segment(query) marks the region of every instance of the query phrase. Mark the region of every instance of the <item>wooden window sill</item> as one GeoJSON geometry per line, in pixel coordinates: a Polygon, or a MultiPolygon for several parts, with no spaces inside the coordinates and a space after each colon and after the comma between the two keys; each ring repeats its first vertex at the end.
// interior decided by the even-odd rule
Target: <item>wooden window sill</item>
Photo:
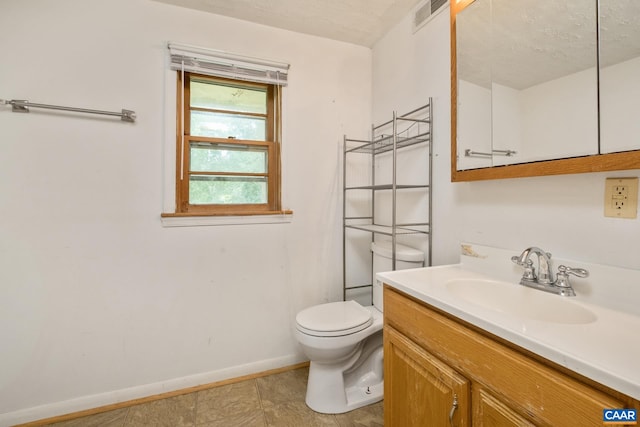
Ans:
{"type": "Polygon", "coordinates": [[[291,223],[293,216],[293,211],[289,210],[271,211],[256,212],[252,213],[248,212],[234,215],[226,214],[179,213],[162,213],[161,216],[162,227],[206,226],[229,225],[262,224],[274,224],[291,223]]]}

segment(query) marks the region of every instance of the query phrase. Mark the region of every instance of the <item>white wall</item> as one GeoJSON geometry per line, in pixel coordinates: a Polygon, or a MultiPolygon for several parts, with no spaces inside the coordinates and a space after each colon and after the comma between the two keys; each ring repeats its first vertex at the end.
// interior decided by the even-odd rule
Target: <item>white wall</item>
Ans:
{"type": "Polygon", "coordinates": [[[637,147],[638,139],[640,132],[640,120],[638,120],[638,111],[640,111],[640,82],[637,77],[640,73],[640,56],[605,68],[600,71],[600,86],[601,142],[602,151],[606,153],[629,150],[637,147]]]}
{"type": "MultiPolygon", "coordinates": [[[[458,86],[458,95],[462,101],[457,105],[458,118],[457,139],[458,143],[459,169],[472,169],[491,166],[495,162],[495,158],[479,155],[465,156],[465,150],[469,150],[481,153],[492,153],[492,138],[497,139],[501,133],[499,127],[492,127],[492,90],[476,84],[461,80],[458,86]],[[493,132],[497,133],[494,137],[493,132]]],[[[496,142],[496,148],[504,146],[496,142]]],[[[514,149],[510,143],[508,149],[514,149]]]]}
{"type": "Polygon", "coordinates": [[[460,80],[458,87],[458,152],[460,156],[459,169],[471,169],[481,167],[556,159],[596,154],[598,150],[597,90],[595,67],[520,90],[494,83],[490,89],[460,80]],[[517,152],[515,157],[496,155],[492,158],[472,157],[462,157],[465,149],[487,152],[510,149],[517,152]]]}
{"type": "Polygon", "coordinates": [[[139,115],[135,125],[112,118],[33,110],[28,114],[14,114],[5,106],[0,111],[0,426],[107,404],[295,363],[304,359],[292,335],[292,318],[301,307],[342,298],[340,172],[342,134],[366,133],[371,123],[371,49],[289,32],[145,0],[3,0],[0,5],[0,53],[0,97],[28,101],[108,110],[133,109],[139,115]],[[294,210],[292,223],[284,224],[162,228],[160,220],[166,178],[164,145],[173,145],[165,111],[172,111],[172,78],[166,66],[166,44],[168,40],[291,63],[290,84],[284,91],[285,103],[283,170],[285,207],[294,210]]]}
{"type": "Polygon", "coordinates": [[[391,110],[406,111],[421,104],[428,95],[434,97],[434,163],[434,264],[458,262],[459,242],[467,241],[505,248],[523,249],[536,244],[559,257],[639,269],[640,261],[634,236],[640,236],[640,219],[626,220],[603,217],[604,182],[606,176],[640,176],[639,170],[604,173],[597,173],[462,183],[450,183],[450,58],[449,13],[447,9],[416,33],[412,35],[411,16],[407,17],[373,47],[373,117],[375,121],[384,121],[391,110]]]}
{"type": "MultiPolygon", "coordinates": [[[[520,91],[493,83],[492,90],[461,80],[458,85],[458,152],[463,153],[466,148],[487,152],[491,150],[491,137],[497,149],[511,149],[517,151],[516,157],[496,156],[492,159],[461,157],[458,169],[471,169],[491,165],[517,163],[594,154],[598,152],[598,120],[595,67],[585,70],[525,89],[520,91]]],[[[607,153],[638,149],[637,136],[640,131],[640,122],[634,117],[640,107],[640,83],[637,78],[640,73],[640,57],[606,67],[600,70],[600,153],[607,153]]]]}
{"type": "MultiPolygon", "coordinates": [[[[493,83],[491,94],[495,99],[491,106],[490,120],[485,124],[493,129],[488,143],[490,149],[507,150],[512,150],[516,151],[517,157],[522,159],[523,142],[522,121],[522,107],[518,95],[518,91],[508,87],[493,83]]],[[[491,159],[493,165],[501,165],[510,163],[515,159],[511,156],[498,155],[491,159]]]]}
{"type": "MultiPolygon", "coordinates": [[[[519,97],[521,105],[523,139],[521,149],[518,154],[518,160],[531,161],[597,154],[598,152],[597,78],[595,69],[591,68],[522,90],[519,97]]],[[[496,121],[503,120],[498,117],[496,121]]]]}

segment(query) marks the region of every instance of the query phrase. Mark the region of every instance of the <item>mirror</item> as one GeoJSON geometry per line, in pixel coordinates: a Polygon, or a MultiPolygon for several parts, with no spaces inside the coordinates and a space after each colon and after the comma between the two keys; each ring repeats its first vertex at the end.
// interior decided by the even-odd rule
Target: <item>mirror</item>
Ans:
{"type": "Polygon", "coordinates": [[[569,2],[523,0],[516,2],[505,0],[462,0],[451,4],[452,78],[452,181],[460,181],[640,168],[640,152],[627,150],[640,150],[640,120],[630,120],[639,110],[640,95],[630,83],[640,81],[640,60],[634,61],[640,54],[640,3],[635,0],[611,0],[601,11],[601,69],[597,68],[597,0],[581,0],[569,2]],[[602,76],[611,74],[601,83],[600,122],[598,115],[598,71],[602,76]],[[602,59],[611,56],[605,64],[602,59]]]}
{"type": "Polygon", "coordinates": [[[457,66],[458,75],[457,84],[458,93],[457,102],[458,114],[457,137],[459,145],[457,156],[459,169],[472,169],[493,166],[492,145],[492,85],[491,60],[492,56],[491,47],[491,26],[485,23],[491,22],[491,1],[476,1],[468,6],[458,17],[457,45],[459,50],[457,66]]]}
{"type": "Polygon", "coordinates": [[[601,1],[600,6],[600,125],[601,153],[608,153],[640,149],[640,68],[640,0],[616,0],[614,1],[601,1]]]}

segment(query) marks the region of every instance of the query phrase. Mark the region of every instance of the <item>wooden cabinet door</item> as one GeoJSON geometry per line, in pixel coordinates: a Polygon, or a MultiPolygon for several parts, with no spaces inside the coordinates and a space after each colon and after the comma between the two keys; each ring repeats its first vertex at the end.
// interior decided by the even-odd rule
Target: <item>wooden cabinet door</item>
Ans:
{"type": "Polygon", "coordinates": [[[384,427],[410,427],[414,426],[445,427],[469,427],[470,397],[470,385],[469,381],[391,327],[386,327],[384,334],[384,367],[385,373],[384,396],[384,427]]]}
{"type": "Polygon", "coordinates": [[[474,427],[534,427],[534,425],[521,416],[486,390],[474,384],[472,396],[473,413],[472,418],[474,427]]]}

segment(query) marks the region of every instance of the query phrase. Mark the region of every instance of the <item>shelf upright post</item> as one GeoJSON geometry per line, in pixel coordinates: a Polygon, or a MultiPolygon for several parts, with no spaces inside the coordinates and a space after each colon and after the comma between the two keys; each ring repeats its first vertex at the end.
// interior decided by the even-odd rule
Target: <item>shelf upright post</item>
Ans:
{"type": "Polygon", "coordinates": [[[397,118],[396,111],[393,112],[392,133],[392,204],[391,234],[392,252],[391,250],[392,259],[392,270],[396,271],[396,226],[397,222],[396,213],[396,196],[397,184],[396,177],[397,169],[396,171],[397,149],[397,118]]]}
{"type": "Polygon", "coordinates": [[[343,301],[346,301],[347,285],[346,262],[346,227],[347,217],[346,204],[347,190],[346,192],[347,184],[346,178],[347,160],[347,137],[348,136],[344,135],[343,140],[343,181],[342,185],[343,189],[343,228],[342,226],[343,241],[343,301]]]}
{"type": "MultiPolygon", "coordinates": [[[[375,208],[376,190],[375,192],[376,178],[375,170],[376,164],[376,139],[375,124],[372,123],[371,128],[371,180],[370,182],[372,187],[371,190],[371,221],[372,227],[375,223],[375,208]]],[[[370,252],[371,278],[371,299],[373,304],[373,286],[376,280],[375,275],[373,271],[373,264],[374,256],[373,251],[370,252]]],[[[375,233],[371,232],[371,243],[375,242],[375,233]]]]}
{"type": "Polygon", "coordinates": [[[428,149],[429,155],[428,161],[429,165],[428,182],[429,185],[428,190],[428,243],[428,266],[432,266],[432,247],[433,237],[432,233],[433,227],[432,225],[433,221],[433,178],[433,121],[432,111],[433,113],[432,97],[429,97],[428,102],[428,118],[429,140],[429,145],[428,149]]]}

